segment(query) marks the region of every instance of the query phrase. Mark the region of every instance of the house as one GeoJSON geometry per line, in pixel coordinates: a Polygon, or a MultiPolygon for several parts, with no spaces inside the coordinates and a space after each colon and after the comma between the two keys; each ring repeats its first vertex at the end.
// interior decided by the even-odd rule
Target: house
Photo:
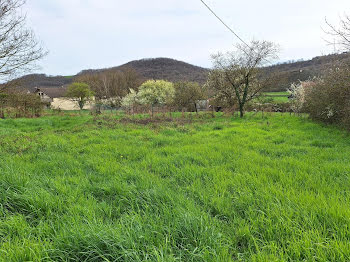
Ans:
{"type": "Polygon", "coordinates": [[[52,104],[54,101],[54,99],[64,97],[67,90],[65,87],[35,87],[35,89],[34,93],[38,95],[44,104],[46,108],[52,108],[52,104]]]}
{"type": "MultiPolygon", "coordinates": [[[[41,100],[45,105],[46,108],[65,110],[79,110],[79,107],[77,102],[64,96],[66,95],[67,90],[67,86],[62,86],[60,87],[36,87],[34,93],[40,96],[41,100]]],[[[88,102],[84,107],[84,109],[90,109],[94,106],[93,102],[88,102]]]]}

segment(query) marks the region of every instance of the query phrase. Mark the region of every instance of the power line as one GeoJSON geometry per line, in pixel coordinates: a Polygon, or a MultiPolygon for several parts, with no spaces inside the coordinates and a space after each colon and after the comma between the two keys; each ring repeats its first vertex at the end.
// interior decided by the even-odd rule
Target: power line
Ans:
{"type": "Polygon", "coordinates": [[[200,0],[205,6],[219,21],[232,33],[245,45],[249,48],[251,48],[238,34],[223,21],[214,11],[209,5],[204,2],[204,0],[200,0]]]}
{"type": "MultiPolygon", "coordinates": [[[[236,32],[223,21],[214,11],[204,0],[200,0],[203,4],[225,27],[232,33],[246,46],[253,52],[256,53],[249,44],[242,39],[236,32]]],[[[262,59],[266,61],[266,62],[271,63],[268,59],[264,58],[262,59]]],[[[241,49],[241,50],[247,54],[247,52],[243,49],[241,49]]]]}

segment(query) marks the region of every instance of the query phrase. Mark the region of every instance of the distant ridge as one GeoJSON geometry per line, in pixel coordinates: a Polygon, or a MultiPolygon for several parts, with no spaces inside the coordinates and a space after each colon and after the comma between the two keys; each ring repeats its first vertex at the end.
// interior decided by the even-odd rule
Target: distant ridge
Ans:
{"type": "MultiPolygon", "coordinates": [[[[41,87],[57,87],[66,85],[72,83],[77,76],[107,71],[133,69],[139,73],[141,77],[146,80],[151,79],[162,79],[174,82],[179,81],[193,81],[201,84],[205,84],[210,69],[197,66],[184,62],[168,58],[151,58],[132,61],[122,65],[114,67],[102,69],[92,69],[84,70],[74,76],[47,76],[43,74],[35,74],[27,75],[15,80],[20,86],[28,88],[41,87]]],[[[264,68],[266,73],[274,72],[282,76],[283,80],[276,86],[271,87],[269,91],[285,91],[290,85],[290,84],[299,80],[303,81],[316,76],[320,76],[335,63],[350,63],[350,53],[342,53],[316,57],[310,60],[305,61],[289,62],[277,64],[269,67],[264,68]]]]}
{"type": "Polygon", "coordinates": [[[44,74],[29,74],[11,81],[8,83],[12,84],[9,86],[13,86],[22,87],[28,89],[32,91],[37,87],[48,87],[46,88],[55,87],[60,87],[66,85],[71,84],[73,80],[73,77],[57,76],[48,76],[44,74]]]}

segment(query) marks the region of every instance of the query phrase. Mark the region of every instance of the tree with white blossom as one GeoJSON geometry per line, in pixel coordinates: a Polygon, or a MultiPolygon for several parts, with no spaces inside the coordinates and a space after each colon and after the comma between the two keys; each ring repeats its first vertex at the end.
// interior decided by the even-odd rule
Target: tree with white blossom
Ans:
{"type": "Polygon", "coordinates": [[[151,105],[152,107],[152,117],[153,115],[153,110],[154,106],[159,106],[168,105],[172,103],[175,96],[175,91],[174,84],[170,82],[163,80],[149,80],[142,84],[137,95],[138,99],[138,101],[142,104],[147,105],[151,105]]]}

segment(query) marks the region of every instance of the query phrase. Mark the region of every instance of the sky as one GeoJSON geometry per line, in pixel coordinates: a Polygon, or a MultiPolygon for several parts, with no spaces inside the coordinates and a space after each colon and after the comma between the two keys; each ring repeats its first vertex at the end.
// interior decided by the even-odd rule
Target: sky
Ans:
{"type": "MultiPolygon", "coordinates": [[[[28,0],[23,10],[27,15],[27,23],[34,31],[37,37],[49,53],[39,64],[42,68],[36,72],[51,75],[73,75],[84,69],[93,69],[117,66],[133,60],[145,58],[168,57],[205,67],[211,67],[211,54],[232,50],[234,45],[239,42],[205,7],[199,0],[55,0],[28,0]]],[[[345,13],[350,14],[350,0],[253,0],[247,1],[219,0],[206,0],[207,4],[245,41],[258,40],[272,41],[280,46],[279,61],[306,59],[333,52],[334,48],[327,45],[324,39],[325,18],[336,25],[339,21],[339,17],[345,13]]]]}

